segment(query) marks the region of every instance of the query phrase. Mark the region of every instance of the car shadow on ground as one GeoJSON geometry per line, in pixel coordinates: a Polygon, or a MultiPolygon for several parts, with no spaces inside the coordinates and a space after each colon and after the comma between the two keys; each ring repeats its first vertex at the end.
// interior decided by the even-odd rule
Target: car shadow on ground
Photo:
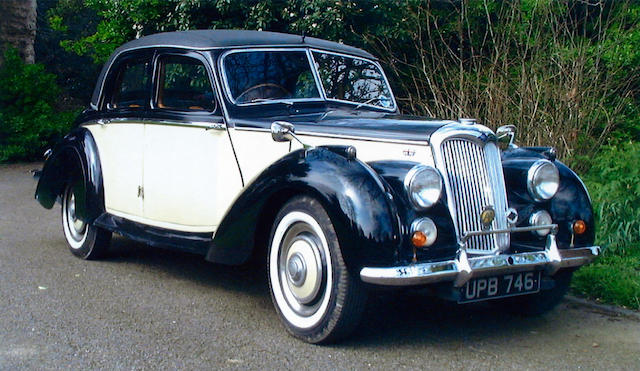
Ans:
{"type": "MultiPolygon", "coordinates": [[[[404,344],[421,344],[431,346],[446,346],[459,347],[461,343],[470,340],[479,342],[500,336],[508,336],[523,337],[535,332],[546,322],[553,319],[553,315],[529,318],[501,311],[487,303],[480,303],[461,305],[439,299],[414,291],[371,291],[361,323],[353,336],[334,346],[352,348],[386,346],[404,344]]],[[[205,286],[237,292],[247,295],[249,300],[270,301],[265,265],[256,263],[239,266],[228,266],[206,262],[202,256],[153,247],[117,236],[113,238],[110,250],[105,261],[118,264],[126,263],[140,265],[205,286]]]]}
{"type": "Polygon", "coordinates": [[[151,269],[156,269],[168,274],[203,285],[234,291],[242,292],[252,296],[269,296],[266,278],[266,267],[261,267],[256,264],[252,265],[232,266],[211,263],[205,260],[203,256],[184,252],[150,246],[143,243],[136,242],[126,238],[114,235],[104,262],[138,264],[151,269]]]}

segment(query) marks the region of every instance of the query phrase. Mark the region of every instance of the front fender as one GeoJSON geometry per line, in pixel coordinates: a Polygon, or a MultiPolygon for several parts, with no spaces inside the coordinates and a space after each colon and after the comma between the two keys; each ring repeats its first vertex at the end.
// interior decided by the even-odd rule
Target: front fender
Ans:
{"type": "Polygon", "coordinates": [[[104,212],[104,194],[101,168],[97,146],[93,137],[87,129],[78,126],[65,136],[61,142],[56,145],[51,154],[44,164],[36,190],[35,197],[42,206],[48,209],[52,208],[56,200],[64,191],[65,185],[74,181],[76,186],[80,188],[77,193],[77,215],[86,222],[91,223],[104,212]]]}
{"type": "MultiPolygon", "coordinates": [[[[591,246],[594,244],[596,227],[591,202],[586,188],[577,174],[564,164],[552,157],[545,156],[542,150],[535,148],[518,148],[503,152],[503,164],[509,205],[517,209],[519,216],[518,226],[526,226],[530,215],[535,211],[541,209],[547,210],[551,215],[553,220],[559,227],[556,239],[560,248],[591,246]],[[528,193],[526,183],[528,169],[536,160],[545,158],[551,160],[558,169],[560,177],[560,186],[555,196],[545,202],[536,202],[528,193]],[[572,223],[579,219],[585,221],[588,227],[587,232],[581,235],[573,235],[572,223]]],[[[512,235],[512,243],[516,245],[521,244],[527,246],[542,246],[545,238],[529,233],[512,235]]]]}
{"type": "Polygon", "coordinates": [[[356,158],[349,158],[336,149],[320,147],[309,150],[299,150],[291,153],[271,165],[250,184],[236,200],[220,224],[207,255],[206,260],[228,264],[243,264],[252,254],[254,247],[263,248],[267,246],[274,217],[287,200],[298,194],[306,194],[317,198],[329,215],[337,234],[347,266],[357,268],[367,264],[395,261],[399,240],[398,219],[389,198],[390,194],[382,180],[365,164],[356,158]]]}

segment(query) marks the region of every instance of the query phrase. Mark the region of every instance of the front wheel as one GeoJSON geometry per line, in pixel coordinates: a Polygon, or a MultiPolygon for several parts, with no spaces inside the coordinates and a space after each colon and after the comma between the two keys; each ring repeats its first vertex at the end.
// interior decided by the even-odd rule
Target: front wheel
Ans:
{"type": "Polygon", "coordinates": [[[64,235],[70,250],[75,256],[88,260],[97,259],[103,256],[108,248],[111,239],[112,233],[106,230],[91,225],[82,220],[76,213],[77,207],[77,202],[76,187],[70,184],[65,189],[62,200],[62,223],[64,235]]]}
{"type": "Polygon", "coordinates": [[[291,199],[278,213],[271,234],[268,258],[268,275],[273,303],[282,321],[289,332],[294,336],[310,343],[328,343],[346,336],[357,326],[363,310],[366,299],[366,293],[360,281],[349,272],[344,262],[336,233],[327,213],[319,202],[311,197],[304,196],[291,199]]]}

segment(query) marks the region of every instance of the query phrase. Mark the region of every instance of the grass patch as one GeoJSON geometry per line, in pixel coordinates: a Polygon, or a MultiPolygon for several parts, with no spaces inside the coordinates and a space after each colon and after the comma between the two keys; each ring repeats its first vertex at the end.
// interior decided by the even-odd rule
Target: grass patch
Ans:
{"type": "Polygon", "coordinates": [[[625,256],[621,256],[606,254],[590,265],[582,268],[575,273],[572,282],[572,290],[577,293],[596,299],[603,302],[615,304],[634,309],[640,309],[640,253],[637,249],[633,255],[625,256]]]}
{"type": "Polygon", "coordinates": [[[591,193],[598,231],[596,243],[605,248],[603,254],[592,264],[582,268],[575,273],[572,285],[573,292],[608,303],[620,305],[634,309],[640,309],[640,166],[640,143],[629,142],[616,146],[607,147],[594,159],[592,168],[583,178],[591,193]]]}

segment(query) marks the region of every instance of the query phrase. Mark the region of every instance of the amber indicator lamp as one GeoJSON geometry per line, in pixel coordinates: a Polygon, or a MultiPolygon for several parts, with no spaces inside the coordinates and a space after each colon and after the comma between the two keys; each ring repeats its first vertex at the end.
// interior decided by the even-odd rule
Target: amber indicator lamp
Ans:
{"type": "Polygon", "coordinates": [[[586,228],[586,223],[582,220],[578,220],[573,223],[573,232],[577,234],[582,234],[586,232],[587,226],[586,228]]]}
{"type": "Polygon", "coordinates": [[[420,247],[425,245],[427,241],[427,236],[421,231],[417,231],[415,232],[414,232],[411,239],[414,246],[420,247]]]}

